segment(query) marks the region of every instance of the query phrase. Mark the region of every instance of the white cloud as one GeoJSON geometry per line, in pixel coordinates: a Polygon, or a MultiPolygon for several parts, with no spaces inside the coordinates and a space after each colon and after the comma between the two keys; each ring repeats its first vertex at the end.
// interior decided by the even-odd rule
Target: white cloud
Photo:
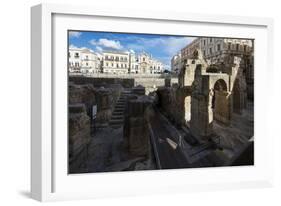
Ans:
{"type": "Polygon", "coordinates": [[[82,33],[81,32],[71,31],[69,33],[69,37],[72,38],[79,38],[80,37],[82,33]]]}
{"type": "Polygon", "coordinates": [[[196,38],[190,37],[179,37],[181,38],[169,37],[165,43],[165,48],[164,48],[166,52],[170,55],[175,55],[177,53],[184,47],[193,41],[196,38]]]}
{"type": "Polygon", "coordinates": [[[74,45],[72,44],[68,47],[72,49],[76,49],[79,48],[74,45]]]}
{"type": "Polygon", "coordinates": [[[105,48],[109,48],[113,49],[118,50],[122,49],[123,47],[120,42],[120,41],[111,40],[103,38],[99,39],[98,41],[94,39],[90,41],[90,45],[91,44],[95,46],[99,46],[100,48],[105,47],[105,48]]]}
{"type": "Polygon", "coordinates": [[[91,52],[95,52],[93,50],[87,47],[78,47],[72,44],[69,46],[69,49],[73,49],[84,50],[85,49],[90,51],[91,52]]]}
{"type": "Polygon", "coordinates": [[[158,57],[158,59],[167,65],[170,65],[170,63],[172,56],[176,54],[183,48],[190,43],[196,38],[192,37],[169,37],[163,36],[165,37],[151,38],[137,38],[134,43],[127,44],[126,46],[129,50],[133,49],[138,52],[145,51],[156,48],[162,53],[161,57],[158,57]]]}
{"type": "Polygon", "coordinates": [[[184,47],[196,38],[190,37],[160,37],[158,38],[153,38],[149,39],[143,38],[138,38],[135,43],[127,45],[128,49],[133,49],[139,51],[143,50],[147,50],[149,48],[154,48],[152,47],[158,48],[163,51],[169,55],[174,55],[178,52],[184,47]]]}
{"type": "Polygon", "coordinates": [[[99,46],[96,46],[96,50],[99,52],[102,52],[103,50],[103,48],[99,46]]]}

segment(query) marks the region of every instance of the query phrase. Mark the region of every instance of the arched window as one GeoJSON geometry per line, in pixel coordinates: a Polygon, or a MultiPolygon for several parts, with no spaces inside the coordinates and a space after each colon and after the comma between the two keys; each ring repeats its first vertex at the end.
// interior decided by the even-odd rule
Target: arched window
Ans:
{"type": "Polygon", "coordinates": [[[214,89],[218,91],[227,91],[227,86],[226,82],[222,79],[218,79],[220,80],[217,80],[214,86],[214,89]]]}

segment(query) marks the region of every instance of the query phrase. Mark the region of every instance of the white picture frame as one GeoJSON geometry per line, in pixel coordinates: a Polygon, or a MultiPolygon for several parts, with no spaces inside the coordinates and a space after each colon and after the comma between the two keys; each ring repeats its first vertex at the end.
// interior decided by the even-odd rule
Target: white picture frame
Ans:
{"type": "Polygon", "coordinates": [[[99,8],[84,6],[76,6],[52,4],[41,4],[31,8],[31,57],[31,76],[32,81],[31,90],[32,95],[31,106],[32,110],[31,149],[31,197],[40,201],[46,201],[89,198],[158,193],[221,190],[254,187],[268,187],[273,185],[273,145],[274,135],[270,130],[270,120],[265,110],[271,106],[270,92],[269,88],[273,88],[269,77],[274,75],[273,66],[273,20],[268,18],[210,15],[183,13],[166,13],[146,11],[99,8]],[[190,169],[132,172],[120,172],[101,174],[68,175],[65,171],[67,166],[65,138],[67,125],[65,121],[66,103],[66,88],[67,70],[56,70],[57,67],[63,65],[67,67],[67,55],[61,56],[65,50],[65,29],[90,30],[94,29],[99,30],[104,30],[122,32],[130,32],[181,34],[217,36],[251,37],[256,39],[255,54],[255,166],[190,169]],[[268,93],[267,98],[262,97],[262,93],[268,93]],[[119,24],[117,28],[116,20],[119,24]],[[97,19],[104,24],[99,23],[97,19]],[[147,25],[144,29],[143,25],[147,25]]]}

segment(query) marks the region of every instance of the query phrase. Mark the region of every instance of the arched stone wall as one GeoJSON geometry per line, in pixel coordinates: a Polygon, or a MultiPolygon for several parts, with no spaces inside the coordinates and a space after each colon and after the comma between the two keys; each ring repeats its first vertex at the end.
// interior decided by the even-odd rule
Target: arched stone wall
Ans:
{"type": "Polygon", "coordinates": [[[212,104],[213,118],[218,121],[223,123],[228,124],[230,123],[230,102],[231,104],[230,98],[230,94],[227,90],[227,83],[222,79],[220,79],[215,82],[213,89],[212,104]]]}

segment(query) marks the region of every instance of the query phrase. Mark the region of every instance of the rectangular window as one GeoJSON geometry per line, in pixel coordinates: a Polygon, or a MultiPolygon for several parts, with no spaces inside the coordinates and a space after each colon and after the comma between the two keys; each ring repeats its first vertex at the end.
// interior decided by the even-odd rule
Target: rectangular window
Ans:
{"type": "Polygon", "coordinates": [[[228,50],[231,50],[231,43],[228,43],[228,50]]]}
{"type": "Polygon", "coordinates": [[[210,48],[209,51],[210,54],[212,54],[212,48],[210,48]]]}
{"type": "Polygon", "coordinates": [[[219,43],[217,46],[217,51],[220,51],[221,49],[221,45],[219,43]]]}
{"type": "Polygon", "coordinates": [[[239,51],[239,44],[236,44],[236,50],[239,51]]]}
{"type": "Polygon", "coordinates": [[[244,52],[248,51],[247,50],[247,45],[244,45],[244,52]]]}

